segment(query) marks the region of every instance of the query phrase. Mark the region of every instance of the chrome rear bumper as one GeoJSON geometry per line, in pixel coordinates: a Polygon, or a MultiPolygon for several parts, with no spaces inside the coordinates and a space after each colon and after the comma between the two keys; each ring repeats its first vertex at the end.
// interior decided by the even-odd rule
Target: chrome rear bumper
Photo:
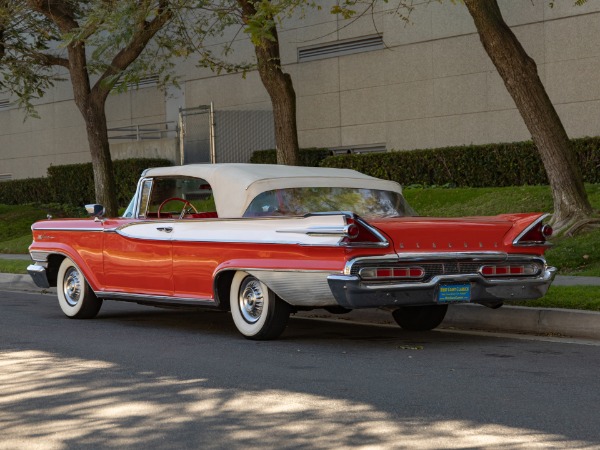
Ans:
{"type": "Polygon", "coordinates": [[[329,275],[328,282],[331,290],[337,302],[343,307],[352,309],[394,306],[423,305],[437,304],[440,283],[469,283],[471,287],[471,298],[469,303],[496,303],[506,300],[526,300],[539,298],[545,295],[556,274],[557,269],[553,267],[546,267],[538,277],[532,278],[489,279],[479,274],[461,275],[443,275],[434,277],[427,282],[417,283],[366,283],[357,275],[329,275]]]}

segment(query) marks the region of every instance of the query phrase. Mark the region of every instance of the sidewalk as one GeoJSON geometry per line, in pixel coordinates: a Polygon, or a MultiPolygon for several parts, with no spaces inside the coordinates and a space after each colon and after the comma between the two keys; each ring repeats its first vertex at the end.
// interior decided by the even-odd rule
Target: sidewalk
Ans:
{"type": "MultiPolygon", "coordinates": [[[[529,334],[563,336],[600,340],[600,312],[574,310],[507,306],[495,310],[479,305],[467,304],[465,305],[451,305],[441,327],[468,330],[496,331],[529,334]]],[[[311,318],[324,318],[338,320],[347,320],[362,323],[395,324],[390,312],[374,309],[355,310],[347,314],[341,315],[331,314],[321,308],[313,311],[299,312],[295,316],[311,318]]],[[[42,292],[42,290],[34,285],[29,275],[0,273],[0,290],[17,291],[42,292]]],[[[553,284],[559,286],[587,285],[600,286],[600,277],[557,276],[553,284]]],[[[28,255],[0,255],[0,259],[29,259],[28,255]]],[[[56,289],[52,288],[44,292],[52,295],[56,295],[56,289]]]]}

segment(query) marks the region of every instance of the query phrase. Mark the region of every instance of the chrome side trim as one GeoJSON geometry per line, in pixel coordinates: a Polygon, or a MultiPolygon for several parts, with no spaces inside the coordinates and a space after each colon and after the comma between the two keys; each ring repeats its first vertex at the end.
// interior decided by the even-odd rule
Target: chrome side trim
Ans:
{"type": "Polygon", "coordinates": [[[214,299],[206,298],[208,299],[191,298],[137,294],[132,294],[119,292],[97,291],[94,294],[99,298],[109,300],[114,300],[132,302],[150,304],[152,304],[186,306],[210,306],[215,307],[219,305],[214,299]]]}
{"type": "Polygon", "coordinates": [[[75,227],[71,228],[65,227],[45,227],[41,228],[33,227],[32,225],[32,230],[35,231],[67,231],[96,232],[100,232],[104,231],[104,228],[81,228],[75,227]]]}
{"type": "MultiPolygon", "coordinates": [[[[176,221],[173,219],[158,219],[154,220],[150,219],[139,219],[139,221],[127,223],[113,229],[118,232],[125,229],[129,227],[145,224],[150,224],[158,226],[162,224],[166,224],[173,225],[176,221]]],[[[191,220],[186,220],[186,222],[191,222],[191,220]]]]}
{"type": "Polygon", "coordinates": [[[305,234],[311,236],[347,236],[349,226],[347,225],[343,227],[330,227],[326,226],[318,227],[309,227],[302,229],[290,229],[276,230],[277,233],[282,233],[305,234]]]}
{"type": "Polygon", "coordinates": [[[523,238],[527,233],[541,222],[551,214],[545,214],[533,222],[527,227],[513,240],[512,245],[515,246],[520,247],[543,246],[552,246],[552,244],[546,241],[542,241],[529,243],[525,244],[519,244],[519,240],[523,238]]]}

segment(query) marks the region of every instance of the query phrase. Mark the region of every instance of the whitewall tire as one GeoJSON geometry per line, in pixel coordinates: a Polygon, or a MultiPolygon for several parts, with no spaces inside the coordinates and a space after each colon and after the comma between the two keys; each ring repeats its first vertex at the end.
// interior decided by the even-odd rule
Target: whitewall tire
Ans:
{"type": "Polygon", "coordinates": [[[291,310],[291,306],[282,300],[263,283],[255,277],[245,272],[239,271],[235,275],[232,281],[230,292],[230,302],[231,314],[235,325],[244,337],[254,340],[267,340],[276,338],[283,332],[287,324],[291,310]]]}
{"type": "Polygon", "coordinates": [[[59,269],[57,279],[57,292],[59,304],[63,312],[67,317],[77,319],[87,319],[95,317],[99,311],[102,305],[102,300],[97,298],[87,282],[82,272],[71,259],[65,258],[62,262],[59,269]]]}

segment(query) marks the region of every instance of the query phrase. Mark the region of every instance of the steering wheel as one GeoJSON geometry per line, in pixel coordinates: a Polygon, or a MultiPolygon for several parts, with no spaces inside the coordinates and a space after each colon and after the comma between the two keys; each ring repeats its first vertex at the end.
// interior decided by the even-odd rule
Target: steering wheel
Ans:
{"type": "Polygon", "coordinates": [[[182,219],[185,215],[190,213],[191,210],[195,213],[198,213],[197,209],[187,200],[180,198],[176,197],[172,197],[164,200],[160,205],[157,212],[157,217],[161,219],[161,211],[165,204],[172,201],[179,201],[184,204],[178,219],[182,219]]]}

